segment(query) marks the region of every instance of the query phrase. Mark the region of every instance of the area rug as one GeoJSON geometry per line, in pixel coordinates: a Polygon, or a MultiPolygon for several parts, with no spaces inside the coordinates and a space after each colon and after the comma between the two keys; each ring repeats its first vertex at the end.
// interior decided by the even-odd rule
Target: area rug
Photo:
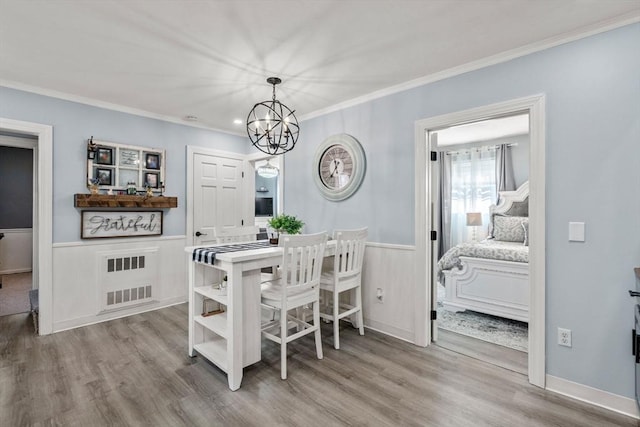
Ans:
{"type": "MultiPolygon", "coordinates": [[[[517,350],[527,352],[528,350],[528,323],[503,318],[467,310],[463,312],[456,313],[444,309],[440,300],[442,298],[438,298],[437,319],[438,317],[438,327],[446,330],[475,338],[517,350]]],[[[442,295],[439,289],[439,297],[442,295]]]]}
{"type": "Polygon", "coordinates": [[[2,276],[2,288],[0,288],[0,316],[4,316],[13,314],[22,313],[30,311],[29,297],[28,294],[32,286],[32,272],[20,273],[5,275],[2,276]]]}

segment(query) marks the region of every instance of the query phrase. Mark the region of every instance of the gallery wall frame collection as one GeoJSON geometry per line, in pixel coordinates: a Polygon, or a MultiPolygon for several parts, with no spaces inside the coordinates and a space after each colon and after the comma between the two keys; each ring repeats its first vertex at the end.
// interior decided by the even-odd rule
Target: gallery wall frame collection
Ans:
{"type": "Polygon", "coordinates": [[[165,150],[141,146],[121,144],[91,139],[91,149],[95,154],[87,158],[87,184],[92,180],[97,181],[100,189],[122,192],[126,192],[128,187],[135,187],[136,191],[143,191],[149,187],[153,192],[162,193],[165,183],[165,167],[166,161],[165,150]]]}

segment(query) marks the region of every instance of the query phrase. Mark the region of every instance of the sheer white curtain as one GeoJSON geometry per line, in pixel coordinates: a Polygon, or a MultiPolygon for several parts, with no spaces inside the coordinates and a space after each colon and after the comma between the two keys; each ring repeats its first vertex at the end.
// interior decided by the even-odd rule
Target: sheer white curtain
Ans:
{"type": "Polygon", "coordinates": [[[472,212],[480,212],[482,216],[482,226],[475,227],[476,239],[481,240],[487,236],[489,217],[489,206],[495,203],[497,194],[496,189],[496,148],[476,148],[457,152],[447,153],[451,158],[451,211],[450,248],[462,242],[471,241],[474,227],[466,226],[466,214],[472,212]]]}

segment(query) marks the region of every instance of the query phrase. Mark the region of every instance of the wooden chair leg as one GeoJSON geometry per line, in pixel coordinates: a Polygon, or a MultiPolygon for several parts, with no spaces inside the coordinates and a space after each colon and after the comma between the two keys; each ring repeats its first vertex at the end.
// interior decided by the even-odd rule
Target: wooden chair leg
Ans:
{"type": "Polygon", "coordinates": [[[320,318],[319,302],[317,300],[313,305],[313,318],[314,326],[316,329],[314,333],[315,337],[315,341],[317,354],[317,359],[323,359],[323,354],[321,337],[320,318]]]}
{"type": "Polygon", "coordinates": [[[338,319],[339,313],[339,292],[337,292],[337,289],[334,289],[333,296],[333,318],[334,324],[333,322],[334,336],[334,348],[339,350],[339,317],[338,319]]]}
{"type": "Polygon", "coordinates": [[[281,331],[280,335],[281,347],[281,379],[286,380],[287,378],[287,323],[288,321],[286,312],[282,309],[280,313],[281,316],[280,321],[281,331]]]}
{"type": "Polygon", "coordinates": [[[358,286],[355,290],[355,295],[356,293],[355,300],[356,306],[360,308],[359,309],[356,313],[357,323],[360,335],[364,335],[364,329],[363,314],[362,303],[361,286],[358,286]]]}

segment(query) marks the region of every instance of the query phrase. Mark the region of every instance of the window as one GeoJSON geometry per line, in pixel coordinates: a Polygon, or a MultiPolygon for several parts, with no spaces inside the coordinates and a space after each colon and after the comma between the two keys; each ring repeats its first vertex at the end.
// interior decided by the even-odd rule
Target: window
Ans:
{"type": "Polygon", "coordinates": [[[470,212],[481,212],[483,225],[475,230],[478,240],[484,239],[487,235],[489,219],[489,207],[496,202],[496,152],[494,147],[489,148],[475,148],[458,152],[448,153],[451,157],[451,246],[470,240],[475,228],[466,226],[466,214],[470,212]]]}

